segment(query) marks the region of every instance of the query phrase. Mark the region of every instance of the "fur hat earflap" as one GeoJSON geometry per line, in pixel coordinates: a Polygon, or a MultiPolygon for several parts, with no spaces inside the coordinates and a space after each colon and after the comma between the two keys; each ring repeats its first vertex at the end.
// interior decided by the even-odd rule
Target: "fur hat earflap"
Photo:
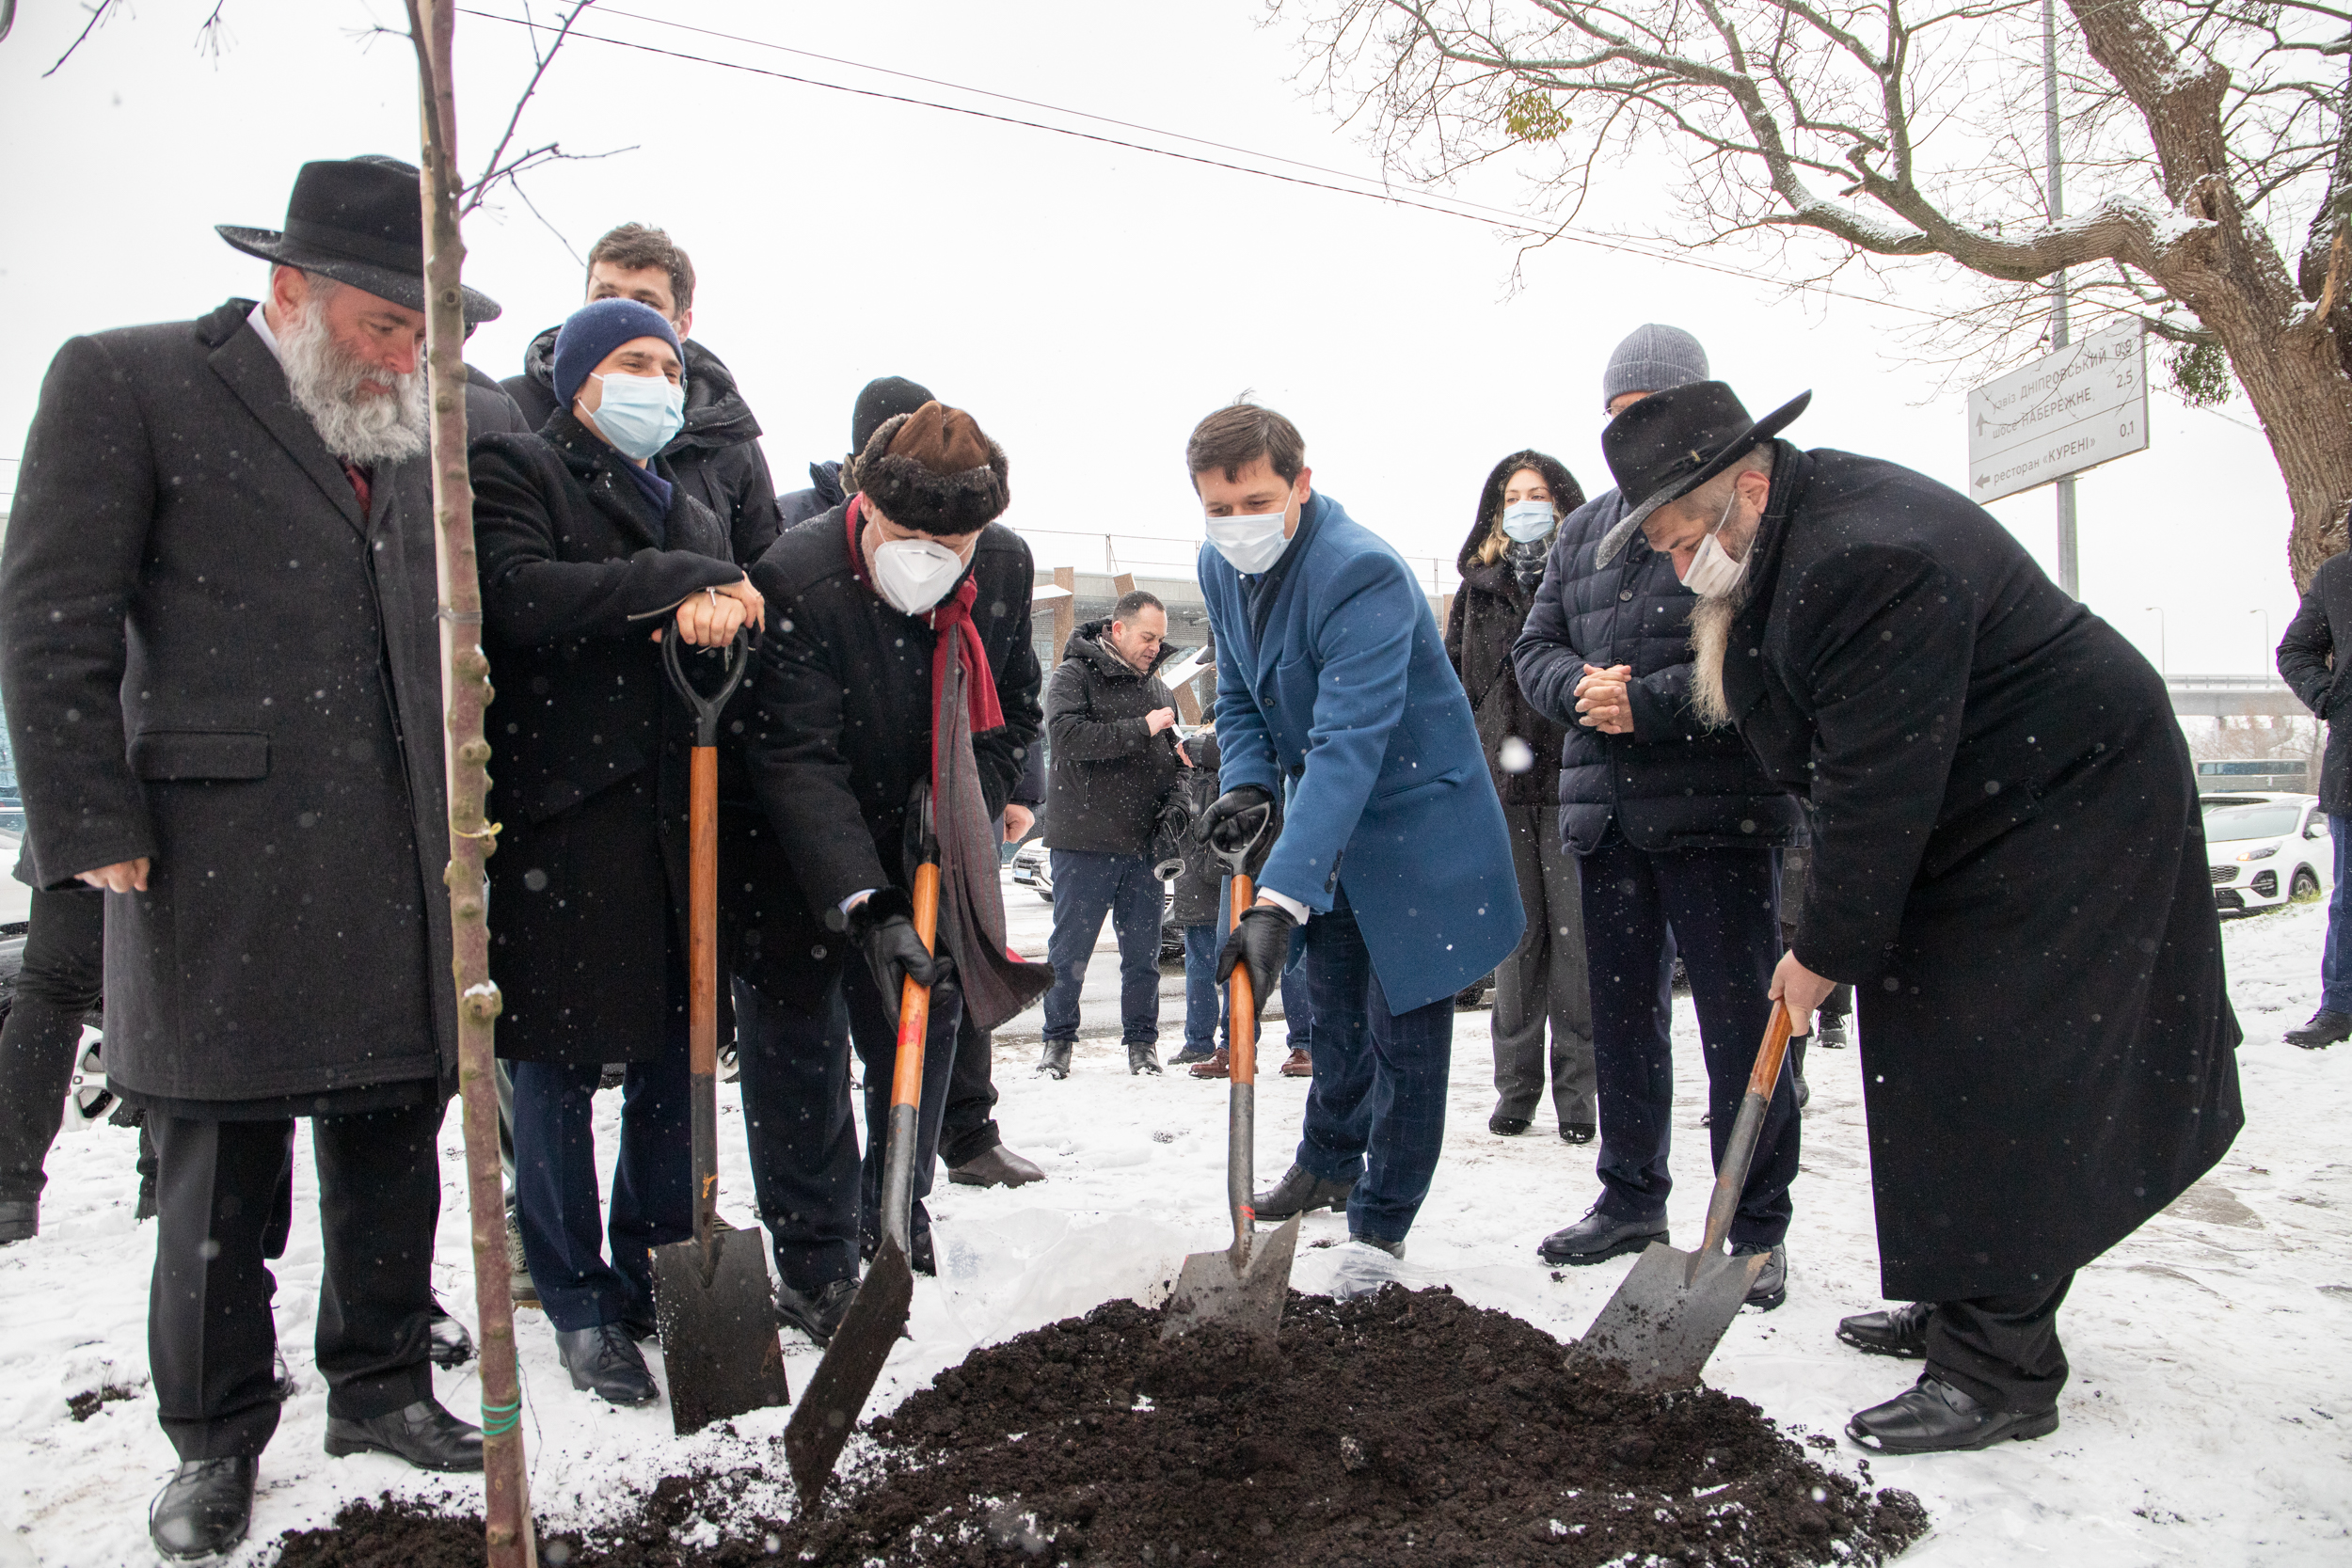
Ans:
{"type": "Polygon", "coordinates": [[[982,529],[1005,511],[1009,501],[1008,459],[1001,447],[985,436],[969,414],[933,401],[908,414],[894,416],[877,429],[855,463],[851,483],[893,523],[932,534],[961,535],[982,529]]]}

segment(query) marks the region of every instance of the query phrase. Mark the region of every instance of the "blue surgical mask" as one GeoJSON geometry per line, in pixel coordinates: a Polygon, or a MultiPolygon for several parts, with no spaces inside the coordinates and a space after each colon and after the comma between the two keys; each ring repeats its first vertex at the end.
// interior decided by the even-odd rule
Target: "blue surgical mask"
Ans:
{"type": "Polygon", "coordinates": [[[1511,540],[1523,543],[1542,539],[1555,530],[1557,519],[1552,503],[1547,500],[1529,500],[1511,506],[1503,513],[1501,524],[1502,531],[1511,540]]]}
{"type": "Polygon", "coordinates": [[[649,461],[673,440],[683,427],[684,390],[682,384],[675,384],[662,376],[616,374],[596,376],[602,384],[601,404],[592,413],[596,428],[615,448],[638,463],[649,461]]]}
{"type": "Polygon", "coordinates": [[[1265,571],[1281,557],[1289,542],[1284,533],[1285,512],[1207,518],[1206,533],[1226,560],[1240,573],[1256,574],[1265,571]]]}

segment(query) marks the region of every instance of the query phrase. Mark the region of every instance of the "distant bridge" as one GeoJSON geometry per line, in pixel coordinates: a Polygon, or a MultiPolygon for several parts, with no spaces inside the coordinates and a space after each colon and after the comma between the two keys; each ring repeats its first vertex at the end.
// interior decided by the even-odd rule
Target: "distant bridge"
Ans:
{"type": "Polygon", "coordinates": [[[2185,674],[2168,676],[2171,704],[2177,717],[2228,718],[2245,716],[2310,717],[2310,711],[2282,680],[2267,675],[2210,674],[2185,674]]]}

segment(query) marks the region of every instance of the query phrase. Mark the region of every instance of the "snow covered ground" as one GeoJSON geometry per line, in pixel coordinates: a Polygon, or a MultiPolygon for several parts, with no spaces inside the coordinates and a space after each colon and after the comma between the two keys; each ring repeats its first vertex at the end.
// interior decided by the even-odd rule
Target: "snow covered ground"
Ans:
{"type": "MultiPolygon", "coordinates": [[[[2227,927],[2249,1126],[2210,1180],[2080,1277],[2061,1322],[2074,1370],[2056,1436],[1983,1454],[1872,1461],[1874,1478],[1921,1496],[1935,1529],[1905,1560],[1924,1568],[2042,1562],[2088,1568],[2195,1561],[2203,1568],[2352,1560],[2352,1046],[2307,1053],[2279,1040],[2314,1006],[2323,911],[2299,907],[2227,927]]],[[[1223,1084],[1127,1076],[1116,1040],[1115,1005],[1097,974],[1074,1073],[1063,1084],[1035,1078],[1029,1043],[999,1046],[1000,1122],[1052,1180],[1013,1193],[946,1187],[934,1197],[945,1276],[917,1282],[912,1335],[888,1366],[877,1410],[984,1343],[1168,1280],[1184,1252],[1222,1244],[1223,1084]]],[[[145,1387],[144,1322],[151,1240],[132,1224],[134,1135],[107,1129],[60,1142],[38,1240],[0,1251],[0,1568],[146,1562],[145,1506],[173,1465],[145,1387]],[[112,1385],[127,1394],[77,1421],[68,1401],[112,1385]]],[[[1323,1214],[1309,1221],[1295,1280],[1311,1291],[1379,1269],[1523,1315],[1565,1338],[1580,1332],[1629,1267],[1626,1261],[1556,1275],[1533,1254],[1542,1234],[1581,1212],[1593,1191],[1589,1152],[1561,1144],[1548,1121],[1517,1140],[1490,1136],[1486,1017],[1458,1016],[1449,1148],[1402,1266],[1343,1245],[1344,1221],[1323,1214]]],[[[1709,1374],[1790,1427],[1836,1433],[1851,1410],[1891,1395],[1909,1378],[1903,1364],[1858,1356],[1835,1342],[1835,1319],[1879,1304],[1856,1053],[1816,1053],[1788,1306],[1735,1323],[1709,1374]]],[[[669,1473],[780,1432],[783,1410],[738,1420],[739,1437],[673,1438],[666,1411],[616,1412],[569,1388],[543,1318],[520,1321],[533,1505],[544,1522],[579,1523],[669,1473]]],[[[263,1562],[278,1531],[326,1521],[343,1501],[382,1492],[469,1502],[479,1484],[421,1475],[386,1457],[326,1458],[324,1386],[307,1362],[321,1263],[314,1222],[303,1220],[279,1272],[278,1327],[302,1384],[263,1462],[253,1539],[237,1561],[263,1562]]],[[[1678,1016],[1677,1236],[1688,1244],[1701,1230],[1707,1188],[1695,1034],[1678,1016]]],[[[437,1284],[459,1317],[472,1317],[457,1118],[450,1118],[437,1284]]],[[[1286,1164],[1306,1084],[1276,1078],[1261,1086],[1258,1172],[1269,1179],[1286,1164]]],[[[749,1182],[732,1093],[723,1090],[723,1198],[747,1219],[749,1182]]],[[[444,1402],[470,1414],[480,1396],[470,1370],[436,1377],[444,1402]]],[[[818,1354],[792,1335],[787,1359],[797,1390],[818,1354]]],[[[297,1164],[298,1213],[315,1196],[306,1160],[297,1164]]],[[[1866,1455],[1844,1443],[1830,1462],[1857,1466],[1866,1455]]]]}

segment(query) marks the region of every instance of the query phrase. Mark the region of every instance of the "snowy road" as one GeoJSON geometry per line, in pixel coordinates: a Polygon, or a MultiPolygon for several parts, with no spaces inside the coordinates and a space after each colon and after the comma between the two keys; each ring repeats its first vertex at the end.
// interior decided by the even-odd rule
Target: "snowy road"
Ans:
{"type": "MultiPolygon", "coordinates": [[[[2194,1562],[2201,1568],[2352,1561],[2352,1046],[2308,1053],[2279,1042],[2313,1007],[2323,912],[2301,907],[2228,927],[2233,992],[2249,1037],[2242,1056],[2249,1126],[2211,1179],[2080,1277],[2061,1322],[2074,1370],[2056,1436],[1984,1454],[1875,1461],[1875,1479],[1919,1494],[1936,1528],[1904,1561],[1941,1568],[2039,1561],[2085,1568],[2194,1562]]],[[[1112,1037],[1084,1041],[1067,1083],[1037,1080],[1026,1044],[999,1047],[1000,1122],[1052,1180],[1014,1193],[944,1188],[936,1200],[946,1277],[917,1283],[913,1337],[891,1360],[877,1407],[987,1342],[1168,1278],[1184,1252],[1221,1243],[1223,1085],[1128,1077],[1112,1037]]],[[[132,1225],[134,1137],[107,1129],[65,1140],[53,1156],[40,1238],[0,1252],[0,1567],[146,1562],[144,1508],[173,1463],[145,1388],[144,1315],[152,1243],[132,1225]],[[77,1421],[68,1401],[112,1385],[126,1394],[77,1421]]],[[[1816,1053],[1787,1307],[1736,1323],[1709,1371],[1788,1426],[1836,1433],[1851,1409],[1891,1395],[1908,1379],[1904,1366],[1845,1352],[1832,1337],[1836,1317],[1879,1304],[1856,1053],[1816,1053]]],[[[1574,1336],[1624,1275],[1624,1261],[1554,1277],[1532,1251],[1543,1233],[1581,1212],[1593,1193],[1589,1152],[1562,1145],[1548,1123],[1516,1140],[1489,1135],[1486,1014],[1459,1015],[1448,1151],[1400,1273],[1574,1336]]],[[[520,1327],[534,1505],[543,1519],[578,1522],[671,1471],[779,1432],[784,1411],[738,1420],[739,1437],[672,1438],[666,1411],[615,1412],[569,1388],[543,1319],[525,1313],[520,1327]]],[[[297,1164],[297,1227],[277,1297],[279,1328],[303,1386],[263,1460],[250,1564],[281,1529],[326,1521],[343,1500],[383,1492],[470,1500],[478,1485],[422,1476],[388,1458],[324,1456],[325,1389],[307,1359],[320,1265],[307,1154],[297,1164]]],[[[1677,1235],[1687,1243],[1700,1231],[1707,1191],[1696,1039],[1687,1011],[1678,1020],[1677,1235]]],[[[472,1316],[456,1120],[450,1118],[437,1283],[461,1318],[472,1316]]],[[[1306,1085],[1272,1078],[1261,1089],[1259,1172],[1271,1177],[1285,1164],[1306,1085]]],[[[1296,1283],[1327,1290],[1340,1264],[1365,1265],[1362,1249],[1316,1246],[1345,1235],[1341,1219],[1310,1221],[1296,1283]]],[[[742,1220],[750,1189],[731,1092],[723,1095],[723,1201],[742,1220]]],[[[479,1388],[465,1371],[436,1377],[445,1402],[470,1412],[479,1388]]],[[[804,1385],[817,1354],[795,1336],[787,1344],[794,1387],[804,1385]]],[[[1834,1461],[1854,1466],[1865,1455],[1842,1443],[1834,1461]]],[[[607,1157],[616,1096],[603,1097],[607,1157]]]]}

